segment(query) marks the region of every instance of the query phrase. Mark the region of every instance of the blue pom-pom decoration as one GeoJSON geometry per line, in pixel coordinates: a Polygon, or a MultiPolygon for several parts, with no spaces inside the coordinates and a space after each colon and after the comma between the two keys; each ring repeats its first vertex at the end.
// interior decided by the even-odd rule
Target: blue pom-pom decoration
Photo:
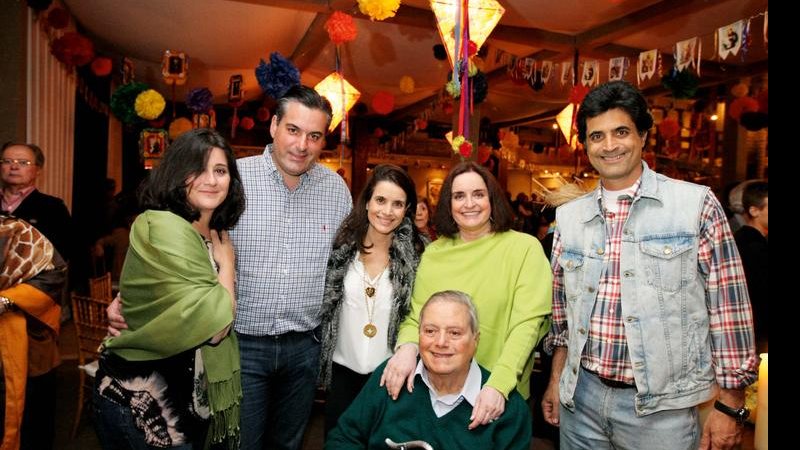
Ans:
{"type": "Polygon", "coordinates": [[[262,58],[260,64],[256,67],[255,72],[259,85],[264,93],[275,99],[279,99],[292,87],[300,84],[300,73],[290,60],[284,57],[278,51],[270,53],[270,63],[266,63],[262,58]]]}
{"type": "Polygon", "coordinates": [[[211,92],[208,88],[202,87],[204,88],[195,88],[188,92],[186,99],[186,106],[195,113],[206,113],[212,108],[213,104],[212,102],[213,96],[211,92]]]}

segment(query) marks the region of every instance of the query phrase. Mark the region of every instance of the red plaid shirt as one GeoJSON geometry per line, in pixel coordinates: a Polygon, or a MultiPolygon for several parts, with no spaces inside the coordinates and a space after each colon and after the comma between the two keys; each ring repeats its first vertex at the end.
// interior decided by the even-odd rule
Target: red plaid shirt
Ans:
{"type": "MultiPolygon", "coordinates": [[[[708,305],[711,335],[724,336],[723,341],[729,344],[724,348],[711,347],[718,384],[722,387],[735,389],[751,383],[755,379],[756,363],[750,326],[752,316],[749,301],[746,295],[746,284],[743,270],[733,237],[721,206],[711,191],[705,197],[701,217],[701,230],[698,254],[698,269],[706,281],[706,291],[719,291],[718,303],[708,305]]],[[[639,180],[633,187],[635,196],[619,196],[617,213],[609,213],[602,206],[602,188],[597,191],[596,198],[604,212],[606,224],[605,268],[601,277],[596,302],[590,320],[588,339],[581,358],[582,366],[606,378],[633,384],[634,380],[621,313],[620,255],[622,226],[627,218],[634,199],[639,196],[639,180]]],[[[568,330],[562,269],[557,261],[562,251],[560,232],[556,227],[551,262],[554,276],[553,287],[553,324],[545,342],[545,349],[550,353],[555,346],[568,346],[568,330]]]]}

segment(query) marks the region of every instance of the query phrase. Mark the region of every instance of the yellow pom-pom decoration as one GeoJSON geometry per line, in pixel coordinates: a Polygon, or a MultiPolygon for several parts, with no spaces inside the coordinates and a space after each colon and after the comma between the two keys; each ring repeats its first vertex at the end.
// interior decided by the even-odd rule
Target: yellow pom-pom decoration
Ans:
{"type": "Polygon", "coordinates": [[[159,117],[164,110],[166,105],[164,97],[159,93],[152,89],[141,92],[136,98],[134,108],[138,116],[146,120],[153,120],[159,117]]]}
{"type": "Polygon", "coordinates": [[[370,17],[371,20],[382,20],[395,16],[396,12],[400,5],[400,0],[358,0],[359,10],[364,14],[370,17]]]}
{"type": "Polygon", "coordinates": [[[192,129],[193,127],[192,123],[188,118],[181,117],[172,121],[169,127],[169,136],[171,140],[174,140],[182,134],[192,129]]]}
{"type": "Polygon", "coordinates": [[[399,88],[401,92],[405,94],[409,94],[413,93],[415,88],[415,84],[414,80],[411,76],[405,75],[400,79],[399,88]]]}

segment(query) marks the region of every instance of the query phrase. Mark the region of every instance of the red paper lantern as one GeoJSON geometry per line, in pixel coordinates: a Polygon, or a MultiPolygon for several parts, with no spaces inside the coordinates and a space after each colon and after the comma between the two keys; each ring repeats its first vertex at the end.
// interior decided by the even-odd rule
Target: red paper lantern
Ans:
{"type": "Polygon", "coordinates": [[[739,97],[732,101],[729,108],[729,115],[738,122],[743,112],[759,112],[759,102],[755,99],[751,97],[739,97]]]}
{"type": "Polygon", "coordinates": [[[385,135],[385,131],[381,128],[376,128],[373,132],[373,136],[377,138],[380,138],[384,136],[385,135]]]}
{"type": "Polygon", "coordinates": [[[680,126],[676,119],[668,118],[663,120],[659,123],[658,128],[659,132],[664,139],[670,139],[678,135],[680,130],[680,126]]]}
{"type": "Polygon", "coordinates": [[[248,116],[246,116],[241,118],[239,123],[239,127],[246,131],[252,130],[255,124],[253,118],[248,116]]]}
{"type": "Polygon", "coordinates": [[[111,58],[101,57],[96,57],[92,62],[90,67],[93,74],[98,77],[103,77],[107,76],[111,73],[113,65],[111,58]]]}
{"type": "Polygon", "coordinates": [[[351,15],[336,10],[325,23],[325,28],[331,41],[336,45],[352,41],[357,37],[357,28],[351,15]]]}
{"type": "Polygon", "coordinates": [[[257,111],[257,120],[261,122],[265,122],[269,120],[271,116],[270,110],[266,107],[261,106],[257,111]]]}
{"type": "Polygon", "coordinates": [[[60,7],[54,7],[47,15],[47,22],[52,28],[57,29],[63,29],[68,25],[69,21],[69,13],[64,9],[60,7]]]}
{"type": "Polygon", "coordinates": [[[389,92],[385,91],[377,91],[373,97],[372,102],[372,106],[375,111],[379,114],[385,115],[390,113],[394,108],[394,101],[395,103],[394,95],[389,92]]]}
{"type": "Polygon", "coordinates": [[[415,120],[415,125],[417,129],[418,130],[422,131],[428,128],[428,121],[424,119],[420,118],[419,118],[415,120]]]}

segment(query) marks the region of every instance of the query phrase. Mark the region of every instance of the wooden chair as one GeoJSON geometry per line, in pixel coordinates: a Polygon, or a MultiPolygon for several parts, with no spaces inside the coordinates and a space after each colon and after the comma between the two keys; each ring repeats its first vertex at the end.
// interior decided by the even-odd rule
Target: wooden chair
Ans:
{"type": "Polygon", "coordinates": [[[111,273],[107,271],[104,275],[94,278],[89,278],[90,296],[97,299],[106,299],[110,302],[113,298],[112,282],[111,273]]]}
{"type": "Polygon", "coordinates": [[[110,299],[97,298],[82,296],[73,293],[71,298],[73,313],[73,319],[76,331],[78,350],[78,363],[80,383],[77,410],[71,436],[75,438],[80,422],[84,403],[91,398],[91,394],[87,397],[84,393],[91,392],[98,367],[99,347],[106,335],[108,322],[106,311],[110,299]]]}

